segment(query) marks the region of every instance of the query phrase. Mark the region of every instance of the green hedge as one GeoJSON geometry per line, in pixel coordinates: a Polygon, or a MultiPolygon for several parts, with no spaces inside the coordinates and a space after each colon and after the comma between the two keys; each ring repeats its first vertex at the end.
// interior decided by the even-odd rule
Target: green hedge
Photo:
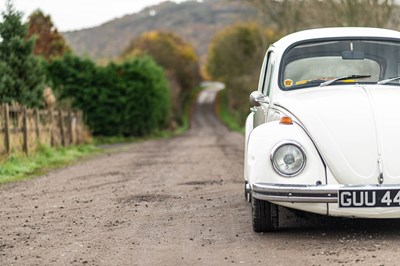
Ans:
{"type": "Polygon", "coordinates": [[[60,99],[70,99],[72,105],[84,111],[87,123],[95,135],[112,136],[143,136],[165,128],[168,124],[170,112],[170,99],[168,86],[162,69],[150,57],[140,57],[118,64],[111,63],[105,67],[96,66],[90,59],[83,59],[70,54],[48,64],[48,74],[60,99]]]}

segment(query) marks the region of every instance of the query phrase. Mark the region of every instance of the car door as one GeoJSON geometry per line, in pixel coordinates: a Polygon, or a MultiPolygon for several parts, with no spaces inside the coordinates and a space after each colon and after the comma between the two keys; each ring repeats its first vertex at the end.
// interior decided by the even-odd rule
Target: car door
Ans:
{"type": "Polygon", "coordinates": [[[264,59],[263,65],[260,76],[258,91],[262,92],[266,97],[267,103],[261,103],[261,105],[257,107],[253,107],[252,109],[254,113],[254,124],[253,128],[254,128],[266,122],[267,122],[267,118],[269,106],[269,96],[271,91],[272,79],[274,68],[274,53],[271,48],[267,53],[264,59]]]}

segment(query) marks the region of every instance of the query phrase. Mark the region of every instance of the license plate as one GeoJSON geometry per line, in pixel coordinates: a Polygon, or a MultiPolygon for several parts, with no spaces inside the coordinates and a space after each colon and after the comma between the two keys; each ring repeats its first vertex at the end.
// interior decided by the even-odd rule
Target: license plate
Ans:
{"type": "Polygon", "coordinates": [[[339,208],[362,208],[385,207],[400,207],[400,190],[389,190],[391,189],[383,190],[355,190],[347,189],[345,190],[339,190],[338,197],[339,195],[339,208]]]}

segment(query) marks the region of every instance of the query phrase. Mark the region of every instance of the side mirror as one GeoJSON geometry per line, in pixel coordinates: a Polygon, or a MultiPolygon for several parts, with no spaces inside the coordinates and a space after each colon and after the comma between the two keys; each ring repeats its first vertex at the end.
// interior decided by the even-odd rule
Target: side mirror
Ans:
{"type": "Polygon", "coordinates": [[[261,105],[263,103],[269,104],[269,100],[267,96],[258,91],[255,91],[250,94],[250,102],[252,106],[256,106],[257,107],[261,105]]]}

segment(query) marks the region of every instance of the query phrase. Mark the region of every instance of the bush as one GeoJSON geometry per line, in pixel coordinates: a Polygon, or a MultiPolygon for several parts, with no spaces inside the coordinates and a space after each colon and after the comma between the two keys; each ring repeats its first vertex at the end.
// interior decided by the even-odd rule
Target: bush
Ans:
{"type": "MultiPolygon", "coordinates": [[[[135,135],[143,135],[151,133],[156,130],[162,129],[167,126],[169,118],[170,103],[168,86],[162,69],[149,57],[131,59],[119,65],[114,64],[110,64],[105,70],[111,73],[111,75],[116,77],[114,85],[110,84],[111,90],[107,90],[111,94],[107,105],[114,104],[116,113],[113,115],[120,126],[120,131],[118,135],[130,136],[135,135]],[[116,97],[114,102],[113,96],[116,97]]],[[[106,107],[103,111],[108,112],[106,107]]]]}
{"type": "Polygon", "coordinates": [[[209,50],[206,68],[208,75],[214,79],[225,83],[226,87],[226,95],[228,102],[228,109],[236,123],[243,124],[245,119],[249,112],[249,95],[252,91],[257,90],[258,79],[263,58],[269,44],[278,37],[276,33],[270,30],[266,30],[253,23],[241,23],[224,29],[214,37],[209,50]]]}
{"type": "Polygon", "coordinates": [[[165,128],[168,122],[170,105],[168,85],[162,69],[150,58],[146,57],[134,58],[119,64],[112,63],[105,67],[96,66],[90,59],[82,59],[68,53],[62,58],[49,63],[48,70],[56,91],[61,99],[70,101],[72,105],[84,111],[87,123],[95,135],[112,136],[141,136],[152,133],[158,130],[165,128]]]}
{"type": "Polygon", "coordinates": [[[169,32],[162,32],[154,31],[152,32],[147,32],[132,41],[122,54],[120,58],[127,59],[141,55],[149,55],[161,66],[166,70],[171,92],[172,108],[174,119],[178,122],[182,122],[183,108],[184,102],[192,90],[198,86],[201,80],[198,57],[193,47],[174,34],[169,32]]]}

